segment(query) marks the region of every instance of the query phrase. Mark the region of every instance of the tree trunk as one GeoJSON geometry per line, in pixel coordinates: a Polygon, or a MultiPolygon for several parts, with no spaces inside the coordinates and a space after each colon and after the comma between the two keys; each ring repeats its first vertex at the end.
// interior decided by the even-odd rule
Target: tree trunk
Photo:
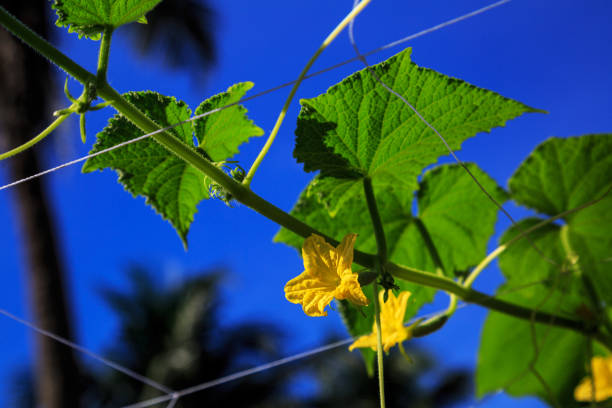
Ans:
{"type": "MultiPolygon", "coordinates": [[[[41,177],[12,188],[15,201],[15,213],[18,217],[29,290],[29,294],[34,320],[39,327],[69,339],[73,336],[64,280],[64,273],[58,246],[57,233],[49,206],[50,201],[41,177]]],[[[49,64],[5,30],[0,28],[0,143],[2,151],[18,146],[36,135],[52,119],[48,102],[51,96],[49,64]]],[[[42,408],[77,408],[80,397],[79,371],[76,359],[71,349],[46,337],[36,336],[36,368],[35,372],[37,399],[37,405],[42,408]]],[[[47,36],[49,2],[45,0],[27,1],[3,1],[4,7],[41,35],[47,36]]],[[[24,178],[40,171],[40,150],[34,148],[6,160],[11,180],[24,178]]]]}

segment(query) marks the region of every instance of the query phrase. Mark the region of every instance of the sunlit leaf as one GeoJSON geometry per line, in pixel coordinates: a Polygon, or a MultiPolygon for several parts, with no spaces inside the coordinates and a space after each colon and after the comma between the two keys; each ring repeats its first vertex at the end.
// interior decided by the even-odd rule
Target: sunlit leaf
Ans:
{"type": "MultiPolygon", "coordinates": [[[[360,179],[367,174],[378,187],[410,194],[417,188],[417,177],[425,167],[434,163],[448,151],[437,135],[423,123],[405,103],[382,87],[366,69],[350,76],[318,97],[301,101],[302,109],[298,118],[296,145],[294,155],[307,171],[319,171],[323,177],[335,177],[325,181],[326,195],[324,201],[333,215],[343,204],[359,192],[360,179]]],[[[463,141],[481,132],[487,132],[524,113],[540,111],[485,89],[479,88],[468,83],[416,65],[409,59],[412,52],[408,49],[371,68],[378,77],[413,104],[416,108],[445,138],[453,150],[459,149],[463,141]]]]}
{"type": "MultiPolygon", "coordinates": [[[[89,159],[83,167],[83,172],[90,172],[98,169],[113,168],[119,173],[119,180],[130,193],[146,197],[146,202],[172,224],[183,241],[187,246],[187,234],[200,201],[210,197],[208,186],[209,182],[201,172],[177,157],[152,139],[148,138],[89,159]]],[[[239,105],[235,105],[192,122],[185,123],[168,131],[187,145],[194,148],[194,134],[199,143],[198,150],[206,159],[214,156],[215,161],[222,162],[238,152],[238,146],[252,136],[258,136],[263,133],[246,115],[246,109],[239,105]]],[[[132,92],[124,95],[128,100],[159,125],[164,127],[187,120],[191,116],[191,111],[184,102],[152,92],[132,92]]],[[[97,136],[97,141],[90,153],[95,153],[140,136],[144,133],[121,115],[115,115],[97,136]]],[[[201,113],[209,109],[220,108],[231,102],[238,101],[253,84],[249,82],[233,85],[228,91],[212,97],[201,104],[196,112],[201,113]]]]}
{"type": "Polygon", "coordinates": [[[133,22],[146,23],[146,19],[145,14],[152,10],[161,0],[55,0],[52,6],[56,11],[58,17],[55,25],[69,27],[69,32],[76,32],[81,36],[85,36],[94,39],[99,39],[100,34],[104,27],[111,27],[115,28],[133,22]]]}

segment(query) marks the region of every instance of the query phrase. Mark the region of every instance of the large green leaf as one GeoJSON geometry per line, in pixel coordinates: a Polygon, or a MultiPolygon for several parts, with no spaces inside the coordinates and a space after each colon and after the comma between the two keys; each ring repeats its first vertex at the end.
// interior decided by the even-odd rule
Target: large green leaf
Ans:
{"type": "MultiPolygon", "coordinates": [[[[588,361],[588,339],[575,332],[546,325],[533,323],[495,312],[490,312],[483,329],[477,365],[476,380],[477,395],[482,396],[487,393],[503,390],[514,397],[534,395],[553,405],[561,407],[569,407],[580,406],[573,400],[573,391],[585,374],[585,368],[588,361]]],[[[568,305],[566,297],[542,286],[525,297],[524,293],[517,292],[503,297],[511,302],[558,313],[577,305],[568,305]]]]}
{"type": "MultiPolygon", "coordinates": [[[[208,186],[209,182],[201,172],[177,157],[152,139],[148,138],[91,158],[83,165],[83,172],[91,172],[98,169],[111,168],[119,172],[119,180],[130,193],[146,197],[146,202],[151,206],[173,225],[186,247],[187,234],[200,201],[210,197],[208,186]]],[[[207,158],[214,156],[215,161],[223,161],[238,152],[238,146],[252,136],[258,136],[263,133],[246,115],[246,108],[236,105],[192,122],[183,124],[168,130],[176,137],[187,145],[194,147],[194,134],[199,143],[198,150],[207,158]]],[[[184,102],[152,92],[130,92],[123,96],[159,125],[165,127],[187,120],[192,112],[184,102]]],[[[119,113],[109,120],[109,124],[97,135],[97,141],[90,153],[95,153],[140,136],[144,133],[119,113]]],[[[227,103],[239,100],[253,84],[248,82],[231,86],[227,92],[214,96],[201,104],[197,112],[222,107],[227,103]]]]}
{"type": "MultiPolygon", "coordinates": [[[[449,153],[437,135],[423,123],[405,103],[382,87],[366,69],[350,76],[318,97],[301,101],[302,109],[298,118],[296,145],[294,155],[307,172],[320,170],[322,176],[336,177],[324,183],[327,190],[325,201],[332,213],[337,212],[342,205],[361,190],[356,186],[363,175],[369,175],[378,187],[412,193],[417,187],[417,177],[425,167],[436,162],[439,157],[449,153]]],[[[408,49],[372,68],[378,77],[413,104],[416,108],[445,138],[453,150],[459,149],[463,141],[481,132],[487,132],[524,113],[540,111],[490,91],[418,66],[411,61],[408,49]]]]}
{"type": "Polygon", "coordinates": [[[106,26],[115,28],[133,22],[146,22],[145,15],[155,7],[161,0],[55,0],[52,6],[56,11],[58,18],[55,25],[69,27],[69,32],[77,32],[80,37],[84,35],[93,39],[98,39],[102,30],[106,26]]]}
{"type": "MultiPolygon", "coordinates": [[[[514,243],[499,256],[499,265],[510,287],[521,287],[521,293],[529,294],[539,290],[539,286],[553,287],[569,296],[571,295],[581,297],[585,294],[583,284],[569,260],[562,242],[562,232],[564,228],[556,224],[549,224],[536,230],[529,234],[529,239],[522,238],[514,243]]],[[[544,220],[534,217],[524,219],[510,227],[500,239],[504,244],[524,231],[535,226],[544,220]]],[[[588,297],[584,303],[590,304],[588,297]]]]}
{"type": "MultiPolygon", "coordinates": [[[[500,257],[499,265],[507,280],[503,291],[516,290],[509,299],[531,308],[544,306],[548,310],[578,319],[596,320],[598,309],[603,308],[609,311],[612,304],[612,277],[609,263],[612,245],[612,198],[609,193],[612,183],[612,135],[589,135],[564,139],[552,138],[543,143],[522,163],[509,182],[512,198],[519,203],[551,216],[596,201],[593,205],[564,217],[555,223],[544,226],[510,246],[500,257]],[[597,296],[593,298],[584,281],[590,281],[597,296]]],[[[480,395],[503,388],[515,396],[536,395],[551,403],[556,399],[559,406],[576,406],[571,393],[584,373],[584,368],[588,362],[585,338],[569,330],[552,329],[537,325],[538,340],[547,331],[546,339],[541,339],[536,367],[541,379],[528,369],[534,355],[532,330],[535,326],[529,323],[491,312],[483,329],[477,376],[477,388],[480,395]]],[[[509,228],[502,237],[503,244],[545,219],[531,216],[509,228]]]]}
{"type": "MultiPolygon", "coordinates": [[[[510,180],[509,185],[512,197],[517,202],[550,216],[573,209],[597,199],[602,199],[592,206],[564,217],[566,240],[561,242],[561,235],[557,236],[557,241],[563,244],[563,256],[557,260],[556,271],[563,270],[563,264],[576,262],[574,269],[587,275],[592,281],[600,297],[612,306],[612,273],[610,259],[612,255],[612,201],[612,134],[606,134],[566,138],[552,138],[538,146],[534,151],[520,166],[510,180]]],[[[538,261],[531,265],[532,273],[538,276],[546,275],[550,267],[538,261]]],[[[523,244],[521,258],[534,251],[532,246],[523,244]]],[[[518,272],[513,268],[509,268],[503,272],[509,277],[518,272]]]]}
{"type": "MultiPolygon", "coordinates": [[[[439,253],[446,272],[451,275],[456,271],[462,271],[478,263],[486,254],[486,245],[493,232],[498,210],[479,189],[463,168],[457,165],[444,165],[425,173],[417,197],[418,217],[428,232],[439,253]]],[[[412,211],[413,193],[390,192],[375,186],[378,205],[383,223],[391,262],[434,272],[434,263],[416,224],[412,211]]],[[[346,202],[333,218],[321,202],[320,182],[327,179],[318,177],[306,188],[292,212],[294,216],[321,231],[339,240],[348,233],[359,233],[355,248],[367,252],[376,252],[376,244],[369,214],[362,192],[346,202]]],[[[358,309],[344,301],[340,310],[351,335],[356,336],[372,331],[373,307],[358,309]]],[[[405,319],[411,319],[422,305],[433,300],[434,290],[404,281],[397,281],[401,289],[412,292],[405,319]]],[[[476,166],[468,164],[471,171],[496,200],[503,202],[507,197],[506,193],[489,177],[476,166]]],[[[303,239],[285,228],[280,230],[275,239],[298,248],[302,245],[303,239]]],[[[365,294],[372,300],[373,293],[369,287],[365,294]]]]}

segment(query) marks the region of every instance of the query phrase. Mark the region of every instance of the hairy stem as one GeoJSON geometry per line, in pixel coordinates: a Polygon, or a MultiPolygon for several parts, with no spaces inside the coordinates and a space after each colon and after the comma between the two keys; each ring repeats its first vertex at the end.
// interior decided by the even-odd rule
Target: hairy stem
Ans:
{"type": "Polygon", "coordinates": [[[384,377],[383,351],[382,340],[382,330],[380,316],[380,311],[381,309],[379,299],[378,290],[378,286],[375,280],[373,285],[374,295],[375,321],[376,328],[377,332],[377,365],[378,369],[379,389],[379,393],[380,407],[385,408],[385,400],[384,377]]]}
{"type": "Polygon", "coordinates": [[[249,186],[257,170],[270,148],[276,137],[292,101],[301,83],[306,76],[309,70],[319,56],[334,40],[339,34],[367,5],[372,0],[363,0],[360,4],[351,11],[336,27],[328,36],[307,63],[301,72],[298,78],[294,84],[284,104],[273,128],[269,135],[267,140],[248,172],[243,182],[244,186],[249,186]]]}
{"type": "Polygon", "coordinates": [[[90,82],[95,81],[95,76],[68,57],[13,16],[0,5],[0,24],[24,42],[46,58],[51,62],[67,72],[77,80],[83,84],[90,82]]]}
{"type": "Polygon", "coordinates": [[[62,122],[70,116],[70,114],[65,114],[60,116],[56,119],[45,129],[38,135],[27,142],[11,150],[0,155],[0,161],[10,157],[22,152],[33,146],[42,140],[55,130],[62,122]]]}
{"type": "MultiPolygon", "coordinates": [[[[371,178],[367,176],[363,180],[364,192],[374,231],[378,252],[375,261],[376,272],[382,276],[383,267],[387,261],[387,246],[382,221],[378,209],[375,197],[371,178]]],[[[378,290],[378,285],[375,279],[373,284],[374,298],[375,323],[377,331],[377,360],[379,384],[379,396],[381,408],[385,408],[384,371],[382,341],[382,332],[380,312],[381,311],[378,290]]]]}

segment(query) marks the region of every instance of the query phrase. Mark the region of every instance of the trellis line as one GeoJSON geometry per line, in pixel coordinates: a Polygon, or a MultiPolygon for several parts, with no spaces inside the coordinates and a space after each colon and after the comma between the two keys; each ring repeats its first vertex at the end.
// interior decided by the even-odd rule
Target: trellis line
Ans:
{"type": "MultiPolygon", "coordinates": [[[[241,99],[238,101],[212,110],[147,134],[100,151],[65,163],[41,172],[7,184],[0,187],[0,190],[4,190],[22,183],[56,171],[96,156],[147,138],[151,136],[168,130],[181,125],[204,117],[231,107],[254,99],[276,91],[294,84],[297,80],[294,80],[277,86],[241,99]]],[[[368,56],[399,45],[470,18],[500,6],[512,0],[502,0],[431,27],[385,45],[370,51],[362,55],[363,57],[368,56]]],[[[361,57],[354,57],[352,58],[305,76],[304,80],[317,76],[345,65],[352,62],[358,61],[361,57]]]]}
{"type": "Polygon", "coordinates": [[[39,334],[52,339],[94,359],[134,379],[165,393],[173,393],[173,390],[151,379],[137,373],[132,370],[112,361],[93,352],[73,342],[39,327],[25,320],[20,318],[9,312],[3,309],[0,309],[0,314],[1,314],[25,326],[39,334]]]}

